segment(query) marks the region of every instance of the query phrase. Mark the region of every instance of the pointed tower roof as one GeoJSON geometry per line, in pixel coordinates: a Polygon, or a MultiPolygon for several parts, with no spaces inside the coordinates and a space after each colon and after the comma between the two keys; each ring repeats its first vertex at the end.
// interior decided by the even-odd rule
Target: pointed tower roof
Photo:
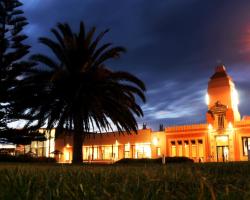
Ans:
{"type": "Polygon", "coordinates": [[[211,81],[213,79],[221,78],[225,77],[223,78],[227,78],[231,79],[230,75],[229,77],[228,75],[226,71],[226,70],[225,66],[221,64],[222,65],[218,65],[215,69],[215,73],[210,77],[211,81]]]}

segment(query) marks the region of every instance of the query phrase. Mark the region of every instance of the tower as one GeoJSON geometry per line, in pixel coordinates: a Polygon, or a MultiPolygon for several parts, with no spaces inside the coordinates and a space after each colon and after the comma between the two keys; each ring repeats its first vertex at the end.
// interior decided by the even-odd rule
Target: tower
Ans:
{"type": "Polygon", "coordinates": [[[238,95],[234,83],[232,79],[227,73],[225,68],[224,65],[220,65],[216,67],[215,72],[210,78],[209,83],[208,81],[207,96],[206,95],[208,110],[206,115],[207,117],[207,122],[212,125],[218,129],[222,129],[226,126],[240,120],[240,114],[238,110],[238,95]]]}

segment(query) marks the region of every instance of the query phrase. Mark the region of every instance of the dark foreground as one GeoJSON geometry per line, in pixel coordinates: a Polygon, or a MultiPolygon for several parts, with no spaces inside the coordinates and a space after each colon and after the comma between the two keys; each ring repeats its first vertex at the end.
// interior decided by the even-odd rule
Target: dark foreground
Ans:
{"type": "Polygon", "coordinates": [[[165,166],[156,164],[144,165],[90,165],[78,166],[47,164],[42,165],[36,164],[8,164],[0,163],[0,199],[35,199],[39,200],[60,199],[153,199],[235,199],[250,199],[250,163],[246,162],[240,163],[218,163],[198,164],[169,164],[165,166]]]}

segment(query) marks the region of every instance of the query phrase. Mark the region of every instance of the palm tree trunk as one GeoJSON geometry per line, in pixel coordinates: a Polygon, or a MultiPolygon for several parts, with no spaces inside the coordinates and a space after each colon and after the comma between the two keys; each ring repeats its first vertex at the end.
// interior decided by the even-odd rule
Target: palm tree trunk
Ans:
{"type": "Polygon", "coordinates": [[[75,164],[81,164],[83,161],[82,153],[83,137],[83,123],[81,117],[75,117],[74,120],[74,128],[75,130],[73,136],[73,158],[72,163],[75,164]]]}

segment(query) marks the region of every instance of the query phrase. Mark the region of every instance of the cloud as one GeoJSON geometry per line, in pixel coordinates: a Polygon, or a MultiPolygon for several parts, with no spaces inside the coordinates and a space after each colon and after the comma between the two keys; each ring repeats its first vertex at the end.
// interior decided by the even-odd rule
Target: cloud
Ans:
{"type": "Polygon", "coordinates": [[[195,122],[205,121],[205,113],[207,109],[205,102],[205,98],[207,83],[205,80],[201,81],[195,81],[192,83],[187,83],[187,87],[183,87],[183,82],[175,80],[170,82],[166,81],[159,85],[155,85],[155,88],[150,89],[147,93],[149,95],[148,103],[142,106],[145,116],[142,120],[138,120],[142,123],[147,122],[149,126],[156,128],[156,127],[160,122],[164,124],[171,122],[174,123],[185,123],[191,120],[195,122]]]}
{"type": "MultiPolygon", "coordinates": [[[[41,36],[51,36],[49,29],[55,26],[57,22],[69,22],[76,31],[78,27],[79,21],[83,20],[88,27],[95,25],[99,31],[109,28],[111,29],[104,41],[111,41],[116,45],[124,45],[129,51],[118,60],[107,64],[113,69],[128,71],[138,76],[146,83],[148,90],[147,94],[148,102],[143,107],[145,117],[141,120],[150,121],[154,124],[171,119],[180,119],[184,121],[193,117],[199,119],[205,115],[206,107],[203,99],[208,80],[218,62],[223,62],[227,67],[230,74],[236,81],[241,97],[250,98],[249,90],[250,84],[248,76],[250,70],[249,41],[250,4],[247,0],[240,3],[233,0],[223,1],[213,0],[209,1],[189,0],[191,1],[176,0],[162,1],[128,0],[124,1],[110,0],[53,0],[24,0],[24,10],[31,24],[26,29],[33,52],[48,52],[46,49],[37,44],[37,38],[41,36]]],[[[249,101],[240,99],[240,110],[245,114],[250,111],[249,101]]]]}

